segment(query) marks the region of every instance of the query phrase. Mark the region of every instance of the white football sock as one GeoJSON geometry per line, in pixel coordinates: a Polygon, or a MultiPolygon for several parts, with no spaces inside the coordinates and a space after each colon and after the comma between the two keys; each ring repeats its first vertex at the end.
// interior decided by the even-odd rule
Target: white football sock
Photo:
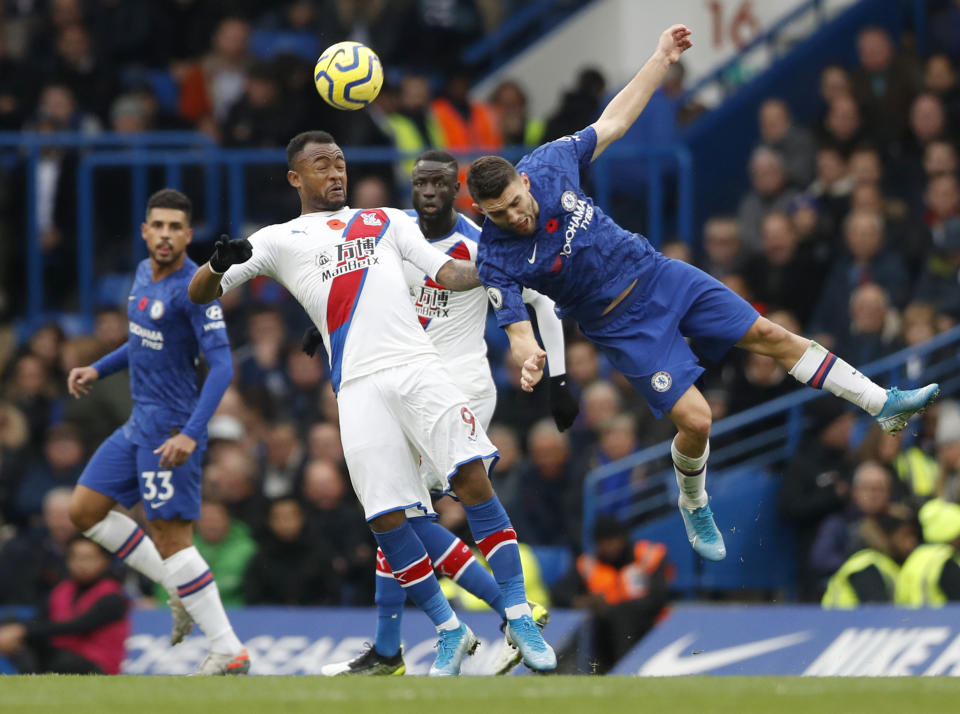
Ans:
{"type": "Polygon", "coordinates": [[[872,416],[876,416],[882,409],[887,399],[886,390],[870,380],[859,371],[812,340],[807,349],[798,361],[788,373],[798,381],[817,389],[823,389],[862,408],[872,416]]]}
{"type": "Polygon", "coordinates": [[[450,631],[458,629],[460,626],[460,621],[455,613],[452,617],[437,626],[438,631],[446,630],[450,630],[450,631]]]}
{"type": "Polygon", "coordinates": [[[519,604],[511,606],[505,608],[505,615],[507,619],[516,619],[525,615],[528,615],[532,617],[532,611],[527,601],[519,604]]]}
{"type": "Polygon", "coordinates": [[[706,464],[709,454],[709,441],[700,457],[692,457],[685,455],[678,451],[675,437],[671,445],[671,453],[678,487],[680,491],[680,504],[685,508],[691,511],[707,505],[708,501],[708,496],[705,490],[706,464]]]}
{"type": "Polygon", "coordinates": [[[85,531],[84,535],[107,550],[115,554],[129,566],[156,582],[166,586],[163,562],[153,542],[134,520],[117,511],[111,510],[104,519],[85,531]]]}
{"type": "Polygon", "coordinates": [[[168,584],[175,590],[186,610],[208,638],[212,652],[233,655],[239,653],[244,647],[235,634],[225,612],[219,596],[219,592],[209,567],[195,547],[191,546],[176,553],[163,561],[168,584]]]}

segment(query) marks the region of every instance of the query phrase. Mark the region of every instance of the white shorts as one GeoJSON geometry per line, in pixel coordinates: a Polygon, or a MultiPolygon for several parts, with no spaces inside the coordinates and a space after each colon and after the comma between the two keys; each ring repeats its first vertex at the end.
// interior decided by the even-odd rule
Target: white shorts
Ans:
{"type": "Polygon", "coordinates": [[[419,358],[408,365],[389,368],[349,381],[342,385],[338,395],[339,416],[344,454],[353,487],[368,520],[391,511],[404,510],[411,516],[433,513],[429,493],[418,468],[418,457],[430,472],[443,475],[444,483],[464,463],[482,458],[487,470],[497,456],[497,450],[489,440],[479,419],[472,411],[464,394],[450,381],[437,358],[419,358]]]}
{"type": "MultiPolygon", "coordinates": [[[[467,403],[485,432],[489,427],[496,405],[497,394],[495,385],[488,371],[486,383],[480,383],[476,380],[463,380],[451,374],[451,378],[456,386],[466,395],[467,403]]],[[[450,474],[437,471],[429,467],[427,460],[420,460],[420,471],[421,477],[428,491],[434,494],[446,492],[450,489],[448,478],[450,474]]]]}

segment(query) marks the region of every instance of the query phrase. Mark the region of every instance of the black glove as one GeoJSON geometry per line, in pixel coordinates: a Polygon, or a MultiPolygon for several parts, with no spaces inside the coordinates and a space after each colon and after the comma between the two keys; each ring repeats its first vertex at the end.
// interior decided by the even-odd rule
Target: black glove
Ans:
{"type": "Polygon", "coordinates": [[[215,244],[214,251],[209,260],[210,267],[217,273],[223,273],[232,265],[244,262],[252,257],[252,246],[246,238],[230,239],[228,235],[222,234],[220,238],[215,244]]]}
{"type": "Polygon", "coordinates": [[[314,357],[318,349],[322,344],[322,337],[320,331],[314,326],[310,326],[305,332],[302,338],[301,345],[301,350],[311,357],[314,357]]]}
{"type": "Polygon", "coordinates": [[[561,432],[569,428],[574,422],[579,413],[579,403],[567,386],[567,375],[550,376],[549,383],[549,394],[550,410],[557,427],[561,432]]]}

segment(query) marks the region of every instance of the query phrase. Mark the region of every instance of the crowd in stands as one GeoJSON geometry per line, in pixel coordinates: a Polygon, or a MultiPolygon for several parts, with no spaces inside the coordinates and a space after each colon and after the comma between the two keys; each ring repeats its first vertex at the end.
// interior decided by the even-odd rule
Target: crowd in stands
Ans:
{"type": "MultiPolygon", "coordinates": [[[[457,69],[454,48],[483,34],[513,2],[382,2],[293,0],[262,14],[259,2],[24,0],[4,5],[4,32],[0,32],[0,129],[140,132],[155,129],[197,129],[224,146],[279,147],[300,129],[327,128],[345,145],[494,150],[510,145],[532,145],[582,128],[596,117],[609,90],[601,73],[585,69],[548,118],[530,117],[521,83],[507,80],[483,103],[469,99],[470,77],[457,69]],[[320,43],[350,37],[371,42],[388,66],[401,67],[371,109],[347,115],[326,107],[310,86],[312,63],[294,53],[259,55],[255,39],[268,30],[306,33],[323,26],[320,43]]],[[[664,253],[694,263],[728,285],[776,322],[814,337],[853,364],[864,364],[954,327],[960,314],[960,183],[958,179],[959,58],[951,45],[925,58],[899,52],[885,30],[868,29],[857,36],[858,65],[826,67],[822,75],[823,116],[813,126],[800,126],[785,103],[772,96],[756,117],[761,139],[749,159],[751,188],[738,205],[706,222],[699,244],[666,243],[664,253]]],[[[292,297],[266,279],[223,298],[237,374],[211,423],[197,546],[213,569],[225,604],[371,604],[375,547],[349,483],[339,437],[337,406],[326,366],[299,349],[306,318],[292,297]]],[[[65,554],[75,532],[67,515],[69,493],[92,450],[126,419],[131,405],[126,372],[111,376],[79,402],[66,395],[66,373],[113,350],[127,338],[124,311],[106,304],[97,312],[93,334],[70,334],[50,323],[17,345],[7,324],[0,334],[0,571],[0,603],[42,603],[65,572],[65,554]]],[[[893,532],[877,520],[892,513],[905,522],[932,495],[960,500],[960,409],[947,401],[900,437],[885,436],[838,400],[821,399],[810,410],[820,429],[783,470],[780,515],[797,532],[798,596],[818,600],[831,574],[871,536],[893,532]]],[[[560,434],[549,417],[545,391],[523,392],[502,331],[491,324],[486,331],[499,400],[490,434],[501,455],[493,480],[525,543],[579,550],[582,482],[587,472],[673,435],[670,421],[655,421],[636,393],[569,324],[566,365],[582,411],[572,429],[560,434]]],[[[52,305],[73,307],[76,152],[49,150],[39,189],[42,242],[52,305]]],[[[707,371],[705,389],[717,420],[799,387],[772,359],[736,352],[707,371]]],[[[98,270],[128,269],[130,219],[121,196],[125,178],[105,173],[107,209],[98,210],[98,270]]],[[[351,168],[351,206],[405,205],[409,164],[351,168]]],[[[296,212],[296,198],[276,166],[256,180],[248,218],[265,223],[296,212]]],[[[22,245],[3,240],[0,257],[7,270],[0,298],[0,320],[22,313],[22,245]]],[[[20,164],[8,162],[1,175],[4,229],[22,230],[24,198],[20,164]]],[[[634,613],[640,630],[660,611],[667,567],[657,565],[655,607],[634,613]]],[[[590,582],[560,582],[559,602],[582,604],[590,582]]],[[[649,489],[644,469],[632,469],[609,483],[649,489]]],[[[676,115],[677,126],[695,120],[705,108],[687,102],[676,115]]],[[[462,519],[452,501],[443,508],[442,521],[456,528],[462,519]]],[[[682,69],[657,98],[680,96],[682,69]]],[[[164,597],[128,575],[128,592],[164,597]]],[[[622,542],[612,561],[630,561],[622,542]]],[[[194,246],[198,263],[206,259],[208,246],[194,246]]]]}

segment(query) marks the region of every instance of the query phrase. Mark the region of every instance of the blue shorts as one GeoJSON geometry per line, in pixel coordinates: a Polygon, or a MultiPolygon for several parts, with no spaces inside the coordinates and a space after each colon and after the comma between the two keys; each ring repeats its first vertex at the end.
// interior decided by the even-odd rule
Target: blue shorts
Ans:
{"type": "Polygon", "coordinates": [[[760,315],[752,306],[714,278],[689,264],[668,258],[656,253],[657,262],[647,285],[637,285],[631,293],[609,313],[597,320],[580,326],[582,333],[602,350],[614,368],[621,372],[644,398],[654,414],[659,418],[670,411],[676,402],[704,371],[685,338],[690,338],[700,353],[712,360],[718,360],[743,337],[760,315]]]}
{"type": "MultiPolygon", "coordinates": [[[[86,466],[79,479],[78,483],[113,499],[128,509],[138,501],[143,500],[145,515],[148,520],[199,519],[201,509],[202,459],[203,451],[198,447],[183,466],[171,469],[158,467],[159,455],[153,453],[153,448],[140,446],[127,439],[121,427],[102,443],[86,466]]],[[[156,445],[163,443],[161,438],[156,445]]]]}

